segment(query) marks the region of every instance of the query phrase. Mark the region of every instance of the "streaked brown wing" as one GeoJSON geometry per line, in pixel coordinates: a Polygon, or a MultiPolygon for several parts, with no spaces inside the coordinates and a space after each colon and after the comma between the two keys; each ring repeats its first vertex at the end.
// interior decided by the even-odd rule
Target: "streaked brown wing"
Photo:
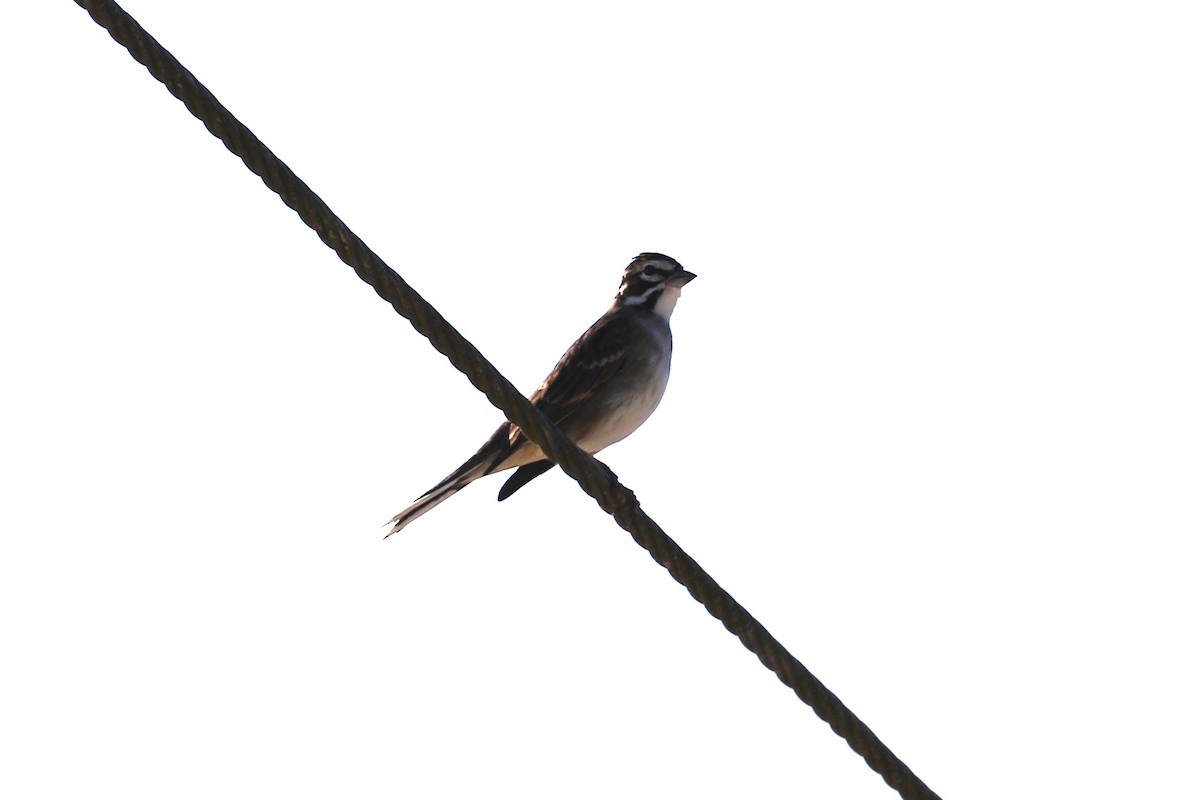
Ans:
{"type": "MultiPolygon", "coordinates": [[[[564,428],[574,412],[623,368],[628,344],[617,332],[619,327],[612,324],[616,316],[605,315],[586,331],[563,355],[554,369],[530,399],[557,427],[564,428]]],[[[502,447],[493,465],[499,465],[528,440],[516,426],[506,425],[494,433],[494,438],[504,437],[508,439],[507,447],[502,447]]]]}
{"type": "Polygon", "coordinates": [[[606,316],[595,324],[568,349],[541,387],[531,397],[531,401],[553,422],[560,427],[583,404],[614,377],[624,365],[629,342],[615,332],[619,327],[611,324],[616,317],[606,316]]]}

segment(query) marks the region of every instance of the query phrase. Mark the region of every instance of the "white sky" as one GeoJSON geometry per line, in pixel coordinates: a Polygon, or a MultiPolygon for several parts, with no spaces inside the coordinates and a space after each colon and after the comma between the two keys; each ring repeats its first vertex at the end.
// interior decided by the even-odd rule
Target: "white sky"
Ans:
{"type": "MultiPolygon", "coordinates": [[[[674,380],[657,415],[604,458],[668,531],[944,797],[1182,797],[1195,790],[1200,456],[1199,25],[1194,3],[748,3],[424,3],[129,0],[125,7],[516,383],[530,390],[609,301],[628,258],[645,249],[669,253],[699,275],[676,308],[674,380]]],[[[6,253],[0,288],[0,638],[0,795],[17,798],[895,797],[875,774],[557,470],[497,506],[498,477],[467,490],[385,543],[381,523],[469,456],[501,417],[73,2],[22,3],[0,49],[6,99],[3,170],[6,253]]]]}

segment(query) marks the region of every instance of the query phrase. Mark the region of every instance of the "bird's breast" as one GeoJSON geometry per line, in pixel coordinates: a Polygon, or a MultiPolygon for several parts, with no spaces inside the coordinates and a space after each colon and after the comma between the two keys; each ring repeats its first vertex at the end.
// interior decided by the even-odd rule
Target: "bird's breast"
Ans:
{"type": "Polygon", "coordinates": [[[645,361],[614,379],[613,391],[604,393],[603,408],[597,409],[595,426],[583,434],[578,441],[581,448],[590,453],[594,453],[629,436],[645,422],[658,406],[665,392],[670,370],[670,351],[666,349],[648,356],[645,361]]]}

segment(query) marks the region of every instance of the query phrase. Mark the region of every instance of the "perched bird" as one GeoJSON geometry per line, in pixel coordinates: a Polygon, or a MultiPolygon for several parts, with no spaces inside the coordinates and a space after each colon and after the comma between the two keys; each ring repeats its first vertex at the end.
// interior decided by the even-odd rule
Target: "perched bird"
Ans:
{"type": "MultiPolygon", "coordinates": [[[[635,258],[625,270],[615,299],[611,308],[572,345],[529,400],[589,455],[625,438],[642,425],[660,403],[668,380],[673,341],[668,321],[684,285],[696,277],[669,256],[645,252],[635,258]]],[[[539,447],[527,439],[515,424],[504,422],[474,456],[390,521],[389,537],[478,478],[517,467],[517,471],[503,484],[498,499],[502,501],[553,466],[539,447]]]]}

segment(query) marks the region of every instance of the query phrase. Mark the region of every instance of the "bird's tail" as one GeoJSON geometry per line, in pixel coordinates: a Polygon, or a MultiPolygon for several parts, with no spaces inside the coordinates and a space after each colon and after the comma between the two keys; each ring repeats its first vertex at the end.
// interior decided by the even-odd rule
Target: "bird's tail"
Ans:
{"type": "Polygon", "coordinates": [[[398,532],[414,520],[421,516],[469,484],[474,478],[466,480],[440,484],[417,499],[414,503],[391,519],[387,524],[392,526],[390,531],[385,535],[384,539],[398,532]]]}
{"type": "Polygon", "coordinates": [[[506,454],[498,445],[507,440],[506,427],[502,426],[489,441],[469,460],[431,489],[418,498],[414,503],[391,519],[388,524],[392,526],[385,538],[394,534],[475,480],[488,474],[506,454]]]}

